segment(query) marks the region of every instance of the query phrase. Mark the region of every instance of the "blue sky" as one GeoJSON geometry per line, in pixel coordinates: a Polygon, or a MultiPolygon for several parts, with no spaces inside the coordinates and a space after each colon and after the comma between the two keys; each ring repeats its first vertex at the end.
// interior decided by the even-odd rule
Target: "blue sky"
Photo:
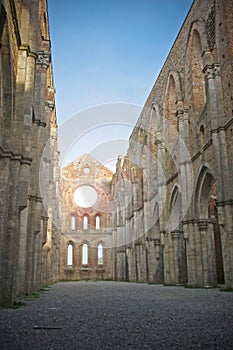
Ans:
{"type": "MultiPolygon", "coordinates": [[[[84,0],[48,0],[50,29],[52,45],[53,67],[56,92],[57,120],[59,124],[63,123],[68,117],[88,108],[98,105],[115,102],[143,105],[158,75],[174,41],[192,3],[192,0],[84,0]]],[[[82,153],[85,149],[81,149],[77,154],[82,153]]],[[[103,140],[105,136],[102,129],[103,140]]],[[[137,115],[132,123],[136,121],[137,115]]]]}

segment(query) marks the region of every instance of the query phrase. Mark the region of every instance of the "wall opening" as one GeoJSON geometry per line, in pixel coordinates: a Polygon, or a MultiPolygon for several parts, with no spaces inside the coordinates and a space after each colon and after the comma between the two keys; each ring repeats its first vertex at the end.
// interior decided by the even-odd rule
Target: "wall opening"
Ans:
{"type": "Polygon", "coordinates": [[[204,127],[205,126],[201,125],[200,130],[200,137],[201,145],[202,147],[205,143],[205,136],[204,127]]]}
{"type": "Polygon", "coordinates": [[[87,265],[88,263],[88,248],[87,244],[83,244],[82,251],[82,263],[83,265],[87,265]]]}
{"type": "Polygon", "coordinates": [[[98,216],[100,215],[96,216],[96,229],[100,229],[100,216],[98,216]]]}
{"type": "Polygon", "coordinates": [[[74,230],[75,230],[76,226],[76,220],[75,216],[72,216],[71,219],[71,229],[74,230]]]}
{"type": "Polygon", "coordinates": [[[67,251],[67,264],[68,266],[72,266],[73,264],[73,246],[70,242],[70,244],[68,244],[67,251]]]}
{"type": "Polygon", "coordinates": [[[178,125],[176,113],[176,98],[175,81],[172,75],[170,75],[169,80],[167,95],[167,117],[169,124],[170,133],[172,134],[172,129],[178,131],[178,125]]]}
{"type": "Polygon", "coordinates": [[[94,206],[98,198],[96,190],[91,186],[87,185],[82,185],[75,191],[74,196],[74,200],[77,205],[84,208],[88,208],[94,206]]]}
{"type": "Polygon", "coordinates": [[[86,214],[83,218],[83,229],[88,229],[88,217],[86,214]]]}
{"type": "Polygon", "coordinates": [[[103,263],[103,246],[104,245],[100,244],[98,246],[98,265],[104,264],[103,263]]]}
{"type": "Polygon", "coordinates": [[[206,102],[206,96],[205,79],[203,71],[202,49],[200,36],[198,32],[194,29],[191,45],[191,71],[192,93],[192,99],[193,111],[200,113],[203,107],[206,102]]]}

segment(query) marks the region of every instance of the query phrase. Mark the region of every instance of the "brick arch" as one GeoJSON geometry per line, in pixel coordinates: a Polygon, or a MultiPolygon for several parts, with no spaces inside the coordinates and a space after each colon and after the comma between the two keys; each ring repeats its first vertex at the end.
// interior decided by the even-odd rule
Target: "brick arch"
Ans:
{"type": "Polygon", "coordinates": [[[191,24],[187,40],[186,48],[185,75],[185,88],[187,103],[190,109],[195,113],[200,113],[206,102],[206,89],[205,78],[203,70],[205,64],[203,58],[203,54],[208,50],[208,60],[212,61],[212,55],[209,51],[208,40],[207,42],[206,24],[203,18],[195,21],[191,24]]]}
{"type": "Polygon", "coordinates": [[[97,243],[96,245],[97,247],[101,244],[103,247],[104,249],[105,245],[105,244],[103,240],[101,238],[97,243]]]}
{"type": "Polygon", "coordinates": [[[202,53],[209,50],[209,47],[207,38],[206,27],[206,23],[204,19],[200,18],[200,19],[193,21],[191,24],[188,35],[186,45],[186,56],[190,49],[190,45],[194,30],[195,31],[197,31],[200,36],[201,41],[201,45],[202,53]]]}
{"type": "Polygon", "coordinates": [[[181,104],[183,109],[181,82],[179,71],[171,70],[168,74],[167,80],[167,84],[165,92],[164,103],[164,113],[168,123],[167,127],[164,129],[167,129],[168,136],[168,140],[174,142],[177,136],[175,131],[179,131],[179,127],[178,122],[177,113],[181,106],[180,107],[181,104]]]}
{"type": "Polygon", "coordinates": [[[154,134],[159,131],[161,131],[162,123],[161,108],[159,104],[156,101],[152,103],[150,107],[149,127],[149,129],[152,134],[154,134]]]}
{"type": "Polygon", "coordinates": [[[168,93],[169,84],[169,80],[172,78],[174,80],[174,84],[176,100],[178,101],[183,99],[182,92],[181,80],[180,73],[178,71],[174,70],[170,70],[168,74],[167,80],[167,84],[165,92],[165,104],[166,102],[166,97],[168,93]]]}
{"type": "Polygon", "coordinates": [[[81,242],[82,247],[85,243],[87,246],[89,246],[89,241],[85,239],[81,242]]]}

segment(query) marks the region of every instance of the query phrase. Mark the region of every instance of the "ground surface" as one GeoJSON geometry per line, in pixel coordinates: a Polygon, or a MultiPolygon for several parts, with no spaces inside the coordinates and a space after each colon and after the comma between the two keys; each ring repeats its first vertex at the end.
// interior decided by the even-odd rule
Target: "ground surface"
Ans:
{"type": "Polygon", "coordinates": [[[0,349],[19,350],[50,349],[58,350],[95,349],[183,349],[233,349],[233,293],[224,293],[216,289],[187,289],[180,287],[166,287],[154,285],[106,282],[63,282],[53,286],[37,300],[27,301],[26,305],[16,310],[10,309],[0,309],[0,349]],[[59,327],[56,329],[39,329],[43,327],[59,327]]]}

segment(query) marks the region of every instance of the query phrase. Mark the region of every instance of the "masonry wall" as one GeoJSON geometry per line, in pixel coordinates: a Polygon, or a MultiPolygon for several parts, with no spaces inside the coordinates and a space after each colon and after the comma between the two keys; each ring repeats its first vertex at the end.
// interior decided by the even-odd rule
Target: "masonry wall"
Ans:
{"type": "Polygon", "coordinates": [[[187,284],[193,286],[214,286],[223,284],[229,288],[233,288],[233,209],[233,177],[232,152],[233,96],[232,80],[233,70],[232,44],[233,36],[233,2],[226,0],[195,0],[193,4],[148,98],[130,139],[130,145],[126,156],[119,159],[116,173],[113,180],[112,200],[118,200],[119,204],[123,201],[127,201],[126,208],[115,213],[112,219],[115,224],[115,247],[113,251],[113,275],[116,280],[128,280],[141,282],[164,283],[168,285],[187,284]],[[131,188],[127,185],[126,195],[122,198],[116,196],[116,186],[122,175],[125,179],[125,184],[131,181],[131,188]]]}
{"type": "Polygon", "coordinates": [[[107,280],[111,279],[111,259],[112,231],[110,225],[109,204],[110,186],[113,174],[112,172],[88,154],[85,154],[66,166],[61,171],[61,197],[62,219],[62,227],[60,257],[60,277],[64,280],[107,280]],[[83,188],[93,190],[97,198],[88,195],[83,188]],[[80,194],[76,198],[75,193],[81,189],[80,194]]]}
{"type": "Polygon", "coordinates": [[[1,42],[0,51],[0,143],[0,250],[0,306],[8,306],[15,300],[17,295],[31,294],[35,290],[46,284],[56,281],[59,275],[59,235],[57,195],[56,191],[59,176],[57,142],[57,130],[51,57],[47,5],[47,1],[9,0],[2,0],[0,16],[0,38],[1,42]],[[47,143],[47,150],[44,154],[44,148],[47,143]]]}

